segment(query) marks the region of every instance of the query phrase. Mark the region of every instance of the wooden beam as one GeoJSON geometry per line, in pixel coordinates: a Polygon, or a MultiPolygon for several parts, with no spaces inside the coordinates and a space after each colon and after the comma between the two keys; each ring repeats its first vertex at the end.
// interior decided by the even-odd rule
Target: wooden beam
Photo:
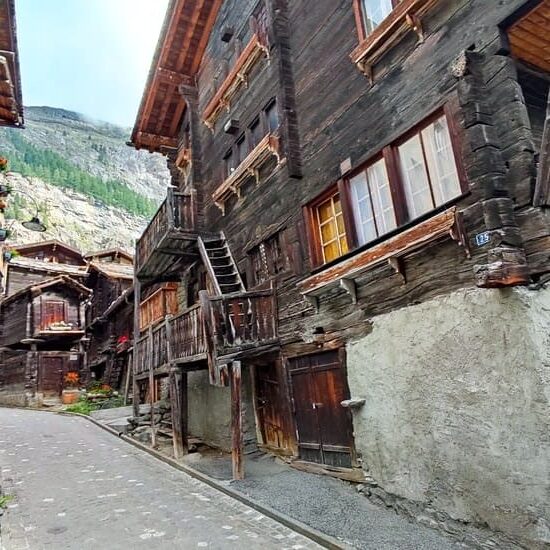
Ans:
{"type": "Polygon", "coordinates": [[[134,320],[133,339],[132,368],[133,408],[133,414],[136,419],[139,415],[139,387],[136,376],[138,368],[138,347],[137,343],[140,337],[140,312],[141,290],[141,284],[136,275],[134,275],[134,320]]]}
{"type": "Polygon", "coordinates": [[[229,367],[229,374],[231,393],[231,423],[232,445],[232,474],[233,480],[239,480],[244,479],[243,448],[242,415],[242,390],[241,367],[240,361],[233,361],[229,367]]]}
{"type": "Polygon", "coordinates": [[[170,369],[169,378],[169,385],[172,419],[173,441],[174,456],[177,461],[187,454],[188,445],[187,422],[187,373],[183,373],[182,369],[174,366],[170,369]]]}
{"type": "Polygon", "coordinates": [[[155,414],[154,408],[155,402],[155,383],[153,363],[153,333],[151,325],[148,330],[147,353],[147,360],[149,367],[149,387],[151,426],[151,446],[156,448],[156,437],[155,414]]]}
{"type": "Polygon", "coordinates": [[[161,147],[168,147],[177,148],[177,138],[165,136],[158,135],[146,132],[139,131],[136,136],[136,145],[143,147],[143,146],[157,150],[161,147]]]}

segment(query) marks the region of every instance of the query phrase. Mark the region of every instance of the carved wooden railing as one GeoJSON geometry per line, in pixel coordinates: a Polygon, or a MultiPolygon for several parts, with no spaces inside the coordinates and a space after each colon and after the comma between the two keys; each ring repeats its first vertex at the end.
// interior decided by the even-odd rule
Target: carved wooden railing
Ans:
{"type": "Polygon", "coordinates": [[[203,114],[203,118],[206,125],[213,130],[216,121],[225,107],[229,111],[232,98],[235,96],[241,86],[246,86],[249,73],[254,65],[264,56],[268,57],[269,53],[269,49],[266,45],[265,38],[261,38],[258,34],[254,34],[249,42],[240,55],[231,71],[221,85],[211,101],[207,105],[203,114]]]}
{"type": "Polygon", "coordinates": [[[192,195],[188,193],[178,192],[171,188],[168,188],[167,197],[160,206],[140,238],[136,244],[136,270],[139,271],[147,261],[152,253],[158,246],[165,236],[172,230],[178,230],[192,232],[196,231],[196,216],[194,200],[192,195]]]}
{"type": "Polygon", "coordinates": [[[173,318],[171,322],[172,329],[171,336],[171,343],[173,356],[179,359],[196,357],[206,353],[208,348],[201,319],[200,305],[196,305],[188,309],[181,314],[173,318]]]}
{"type": "Polygon", "coordinates": [[[277,339],[277,320],[274,294],[272,290],[238,293],[221,296],[210,297],[210,316],[215,347],[218,356],[249,347],[254,347],[277,339]]]}
{"type": "Polygon", "coordinates": [[[136,374],[138,376],[148,373],[150,366],[155,371],[167,367],[169,363],[180,363],[209,358],[209,363],[215,364],[218,359],[231,354],[235,354],[267,344],[275,343],[277,339],[277,323],[275,298],[272,290],[238,293],[221,296],[208,297],[205,291],[201,292],[201,304],[191,307],[175,317],[167,317],[164,322],[138,340],[136,346],[138,356],[136,374]]]}
{"type": "Polygon", "coordinates": [[[233,193],[240,197],[240,187],[248,178],[253,177],[256,179],[256,183],[259,183],[259,170],[271,155],[275,156],[277,163],[280,163],[280,140],[275,134],[268,134],[257,145],[222,184],[216,189],[212,195],[216,205],[224,212],[225,202],[229,197],[233,193]]]}
{"type": "Polygon", "coordinates": [[[140,330],[142,331],[149,327],[155,325],[169,315],[173,315],[177,313],[178,306],[177,299],[177,284],[169,283],[156,291],[140,304],[140,330]]]}

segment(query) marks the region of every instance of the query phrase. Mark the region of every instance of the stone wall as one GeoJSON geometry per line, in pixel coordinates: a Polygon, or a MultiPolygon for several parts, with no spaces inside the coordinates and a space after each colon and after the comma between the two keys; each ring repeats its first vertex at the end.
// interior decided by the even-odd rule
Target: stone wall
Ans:
{"type": "MultiPolygon", "coordinates": [[[[189,433],[203,440],[206,444],[225,450],[231,450],[231,410],[230,389],[210,385],[207,370],[188,373],[189,417],[189,433]]],[[[244,436],[244,446],[245,452],[255,447],[257,443],[251,391],[250,376],[248,369],[244,367],[242,371],[243,428],[244,436]]]]}
{"type": "Polygon", "coordinates": [[[427,302],[375,317],[371,334],[347,345],[347,365],[351,397],[367,399],[364,407],[354,413],[355,442],[365,469],[384,492],[425,508],[444,512],[451,519],[489,528],[531,548],[547,548],[550,543],[550,471],[550,289],[536,290],[518,288],[501,290],[462,290],[427,302]]]}

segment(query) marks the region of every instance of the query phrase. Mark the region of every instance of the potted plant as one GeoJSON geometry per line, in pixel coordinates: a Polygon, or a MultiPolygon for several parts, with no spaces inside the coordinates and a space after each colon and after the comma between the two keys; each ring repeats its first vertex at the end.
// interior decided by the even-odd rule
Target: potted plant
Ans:
{"type": "Polygon", "coordinates": [[[78,388],[79,382],[79,374],[73,371],[67,373],[64,378],[64,387],[62,391],[62,403],[67,405],[76,403],[80,396],[80,392],[78,388]]]}
{"type": "Polygon", "coordinates": [[[6,250],[4,253],[4,259],[6,262],[10,262],[13,259],[19,256],[20,256],[20,254],[17,250],[13,249],[9,250],[6,250]]]}
{"type": "Polygon", "coordinates": [[[8,171],[8,159],[2,156],[0,156],[0,173],[3,173],[8,171]]]}

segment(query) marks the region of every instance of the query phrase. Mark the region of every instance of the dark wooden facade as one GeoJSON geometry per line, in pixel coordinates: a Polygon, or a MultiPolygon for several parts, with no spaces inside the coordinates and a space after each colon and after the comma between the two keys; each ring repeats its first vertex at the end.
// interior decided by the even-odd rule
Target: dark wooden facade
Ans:
{"type": "MultiPolygon", "coordinates": [[[[507,0],[489,5],[481,0],[401,0],[374,30],[368,30],[360,1],[229,0],[222,2],[213,24],[196,23],[205,32],[194,53],[201,63],[170,65],[173,85],[163,94],[160,82],[175,48],[180,48],[180,61],[189,58],[189,47],[173,38],[190,31],[182,13],[194,3],[171,3],[133,135],[134,145],[166,153],[174,182],[166,203],[173,204],[173,196],[193,197],[193,216],[171,225],[157,217],[139,240],[136,285],[178,279],[202,300],[188,299],[180,316],[168,320],[137,343],[134,367],[135,383],[152,382],[157,375],[185,376],[186,369],[210,367],[212,383],[229,383],[238,410],[241,395],[237,386],[241,366],[251,366],[255,409],[263,446],[336,468],[357,467],[350,410],[341,407],[350,397],[346,374],[346,345],[370,335],[374,318],[465,289],[494,289],[542,283],[549,275],[550,226],[544,208],[549,205],[550,127],[548,120],[548,32],[536,32],[539,24],[548,29],[549,1],[507,0]],[[378,163],[383,162],[393,218],[384,230],[372,214],[373,235],[365,239],[353,184],[378,163]],[[428,171],[430,159],[424,139],[435,125],[445,128],[445,144],[455,176],[454,191],[438,200],[428,171]],[[405,147],[415,140],[421,145],[422,161],[428,182],[430,207],[416,212],[408,191],[421,176],[407,180],[405,147]],[[211,252],[217,239],[219,250],[230,249],[231,261],[224,262],[231,285],[237,272],[241,287],[234,295],[218,292],[221,274],[211,252]],[[340,251],[332,257],[325,245],[320,213],[326,203],[330,205],[340,251]],[[216,343],[238,337],[238,345],[220,351],[216,343]],[[255,319],[253,301],[261,295],[266,300],[255,319]]],[[[236,434],[235,476],[242,475],[236,434]]],[[[185,448],[185,433],[175,433],[175,447],[185,448]]],[[[233,416],[233,430],[239,431],[239,418],[233,416]]],[[[369,191],[370,208],[374,211],[373,191],[369,191]]]]}
{"type": "Polygon", "coordinates": [[[0,5],[0,126],[23,127],[23,104],[16,28],[15,5],[15,0],[4,0],[0,5]]]}
{"type": "Polygon", "coordinates": [[[133,270],[133,257],[122,250],[106,250],[87,254],[89,276],[87,283],[94,292],[86,311],[86,336],[85,343],[86,357],[84,369],[86,381],[100,381],[120,391],[127,377],[128,355],[132,345],[132,332],[133,292],[132,288],[133,270]]]}

